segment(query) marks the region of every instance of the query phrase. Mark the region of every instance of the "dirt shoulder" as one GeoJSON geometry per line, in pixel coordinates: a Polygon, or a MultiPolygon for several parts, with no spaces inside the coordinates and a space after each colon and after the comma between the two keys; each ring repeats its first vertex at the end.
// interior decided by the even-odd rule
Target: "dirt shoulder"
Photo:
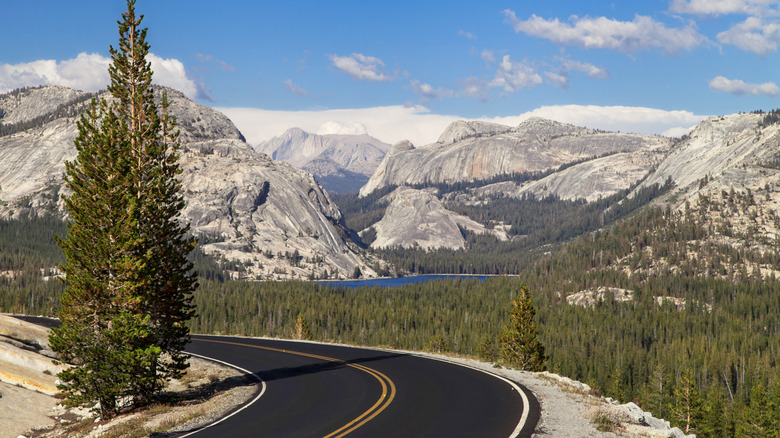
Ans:
{"type": "Polygon", "coordinates": [[[21,395],[17,418],[26,415],[34,408],[37,415],[35,422],[32,420],[16,425],[16,432],[7,429],[8,434],[0,437],[15,438],[20,435],[30,438],[81,437],[85,438],[100,437],[145,437],[155,433],[159,436],[197,429],[219,419],[253,399],[259,393],[260,385],[256,379],[230,367],[199,358],[191,358],[187,374],[180,380],[172,381],[159,403],[125,413],[110,421],[98,421],[85,409],[64,408],[56,398],[20,389],[31,394],[21,395]],[[46,397],[42,404],[39,396],[46,397]]]}

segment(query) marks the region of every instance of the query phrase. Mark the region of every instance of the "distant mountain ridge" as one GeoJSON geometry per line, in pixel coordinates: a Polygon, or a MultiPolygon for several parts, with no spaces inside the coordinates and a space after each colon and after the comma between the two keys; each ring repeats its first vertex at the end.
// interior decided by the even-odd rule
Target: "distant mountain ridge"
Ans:
{"type": "MultiPolygon", "coordinates": [[[[376,190],[389,186],[449,183],[489,179],[497,175],[550,170],[565,164],[606,155],[622,153],[634,154],[630,160],[648,168],[669,149],[669,139],[656,136],[635,134],[607,133],[539,118],[530,118],[516,127],[473,121],[460,121],[452,123],[442,134],[436,143],[417,148],[407,142],[394,146],[360,192],[363,197],[376,190]]],[[[601,191],[613,193],[627,187],[624,181],[613,187],[604,187],[601,191]]],[[[631,172],[626,177],[628,185],[642,176],[631,172]]]]}
{"type": "Polygon", "coordinates": [[[364,184],[377,167],[391,146],[366,134],[355,135],[349,134],[329,134],[321,135],[306,132],[299,128],[291,128],[281,135],[255,146],[255,150],[266,154],[276,160],[285,161],[316,176],[325,189],[338,193],[355,192],[364,184]]]}
{"type": "MultiPolygon", "coordinates": [[[[310,174],[254,151],[231,121],[221,113],[193,102],[177,91],[157,87],[156,92],[158,99],[165,90],[171,103],[169,111],[178,121],[182,188],[186,203],[181,218],[191,225],[193,234],[203,237],[202,251],[242,263],[249,278],[296,278],[332,276],[349,277],[357,267],[366,275],[375,274],[367,264],[369,258],[359,246],[361,242],[344,224],[340,210],[310,174]]],[[[66,192],[62,179],[66,161],[75,159],[76,151],[73,142],[78,133],[75,114],[81,113],[89,103],[82,98],[87,94],[62,87],[41,87],[0,95],[1,122],[21,123],[36,120],[70,102],[74,102],[67,115],[0,138],[0,218],[50,212],[63,216],[66,212],[60,196],[66,192]]]]}

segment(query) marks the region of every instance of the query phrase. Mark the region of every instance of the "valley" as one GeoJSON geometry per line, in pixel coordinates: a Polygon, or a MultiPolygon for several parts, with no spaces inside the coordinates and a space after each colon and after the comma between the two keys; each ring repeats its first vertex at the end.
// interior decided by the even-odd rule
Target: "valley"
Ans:
{"type": "MultiPolygon", "coordinates": [[[[432,145],[386,144],[364,135],[359,139],[292,131],[265,146],[251,145],[226,117],[168,89],[181,132],[182,185],[186,203],[181,219],[200,241],[191,257],[201,283],[193,298],[199,313],[190,323],[192,332],[290,338],[298,314],[308,322],[313,339],[358,345],[436,351],[497,361],[496,338],[508,319],[510,302],[525,283],[536,305],[540,339],[546,348],[548,370],[589,384],[597,394],[635,403],[683,428],[680,388],[694,388],[698,397],[696,429],[700,436],[739,436],[755,432],[749,419],[764,415],[769,428],[780,415],[780,368],[775,360],[780,343],[780,252],[777,245],[780,232],[780,124],[764,112],[711,117],[681,138],[605,132],[534,117],[514,127],[474,121],[452,123],[432,145]],[[483,280],[441,279],[395,287],[333,288],[310,280],[392,277],[430,274],[497,275],[483,280]],[[343,187],[363,186],[359,191],[329,191],[321,181],[333,175],[343,187]],[[347,186],[349,172],[362,175],[347,186]]],[[[67,233],[61,177],[66,161],[74,158],[75,117],[91,96],[61,87],[23,89],[1,96],[0,177],[0,312],[56,316],[63,284],[55,279],[62,257],[53,238],[67,233]]]]}

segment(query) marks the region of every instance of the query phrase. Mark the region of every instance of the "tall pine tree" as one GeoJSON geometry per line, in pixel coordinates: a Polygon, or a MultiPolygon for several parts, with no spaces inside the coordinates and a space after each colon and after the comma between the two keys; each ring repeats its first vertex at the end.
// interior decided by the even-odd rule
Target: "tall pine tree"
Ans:
{"type": "Polygon", "coordinates": [[[67,262],[62,266],[67,286],[60,309],[61,327],[52,332],[50,343],[63,359],[76,365],[60,375],[63,390],[73,404],[98,405],[101,417],[113,417],[123,406],[120,401],[145,402],[165,385],[167,380],[180,376],[187,367],[186,356],[182,354],[188,333],[185,323],[195,314],[190,297],[197,283],[186,255],[194,248],[194,240],[187,238],[188,228],[179,224],[178,217],[184,205],[180,190],[175,121],[168,114],[168,98],[163,94],[160,112],[155,104],[151,65],[145,60],[149,49],[146,39],[147,30],[139,28],[142,18],[135,15],[134,0],[128,0],[128,8],[119,24],[120,41],[118,50],[111,47],[112,63],[109,69],[111,100],[94,101],[78,124],[79,134],[75,141],[78,157],[66,165],[66,184],[73,194],[64,199],[70,215],[68,237],[60,243],[67,262]]]}
{"type": "Polygon", "coordinates": [[[512,309],[510,315],[510,321],[499,335],[499,344],[501,356],[506,364],[526,371],[543,371],[545,362],[544,347],[538,339],[537,328],[535,318],[535,310],[526,286],[522,284],[520,296],[512,300],[512,309]]]}

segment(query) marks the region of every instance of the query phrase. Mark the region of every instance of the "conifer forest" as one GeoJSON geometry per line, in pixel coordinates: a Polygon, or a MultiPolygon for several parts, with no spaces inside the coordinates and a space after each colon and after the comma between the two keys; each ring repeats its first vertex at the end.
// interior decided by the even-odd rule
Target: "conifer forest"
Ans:
{"type": "MultiPolygon", "coordinates": [[[[549,245],[544,255],[514,276],[500,276],[484,280],[440,280],[393,288],[337,288],[310,282],[253,282],[229,280],[225,266],[195,250],[190,256],[201,282],[192,299],[198,315],[189,323],[192,332],[292,338],[300,314],[314,340],[418,350],[434,349],[493,361],[499,354],[499,333],[508,324],[512,302],[526,285],[535,305],[539,339],[544,347],[547,370],[588,383],[599,393],[623,401],[634,401],[656,415],[704,436],[769,436],[777,430],[780,405],[780,368],[777,361],[780,344],[780,283],[757,276],[755,267],[778,267],[780,254],[704,243],[692,248],[689,241],[704,242],[710,226],[702,212],[676,213],[659,207],[644,210],[601,230],[582,235],[561,246],[549,245]],[[618,301],[609,296],[588,306],[569,305],[566,296],[600,285],[634,291],[632,301],[618,301]],[[683,410],[693,408],[692,424],[684,420],[683,410]]],[[[49,216],[18,221],[0,220],[0,271],[7,273],[0,277],[0,311],[56,316],[62,284],[40,274],[41,266],[51,269],[63,260],[52,237],[66,232],[63,223],[49,216]]],[[[746,200],[732,197],[735,208],[746,200]]]]}

